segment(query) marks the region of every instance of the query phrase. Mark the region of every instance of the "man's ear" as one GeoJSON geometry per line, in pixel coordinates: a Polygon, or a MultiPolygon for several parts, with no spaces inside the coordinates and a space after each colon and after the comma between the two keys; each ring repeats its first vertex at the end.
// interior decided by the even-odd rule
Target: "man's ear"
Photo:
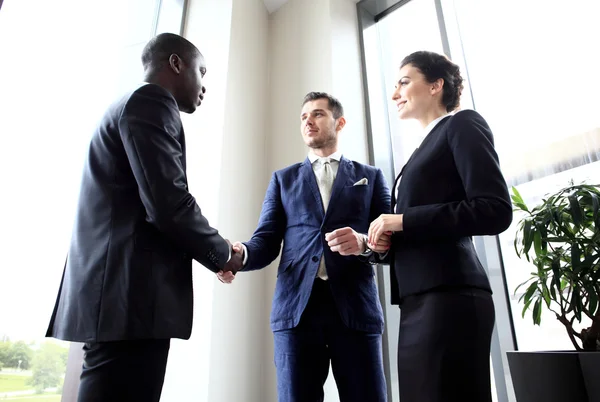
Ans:
{"type": "Polygon", "coordinates": [[[177,74],[180,74],[183,66],[181,65],[183,64],[181,58],[176,54],[171,54],[169,57],[169,65],[172,70],[177,74]]]}
{"type": "Polygon", "coordinates": [[[342,115],[341,117],[337,119],[336,127],[336,131],[339,131],[343,129],[346,124],[346,120],[342,115]]]}

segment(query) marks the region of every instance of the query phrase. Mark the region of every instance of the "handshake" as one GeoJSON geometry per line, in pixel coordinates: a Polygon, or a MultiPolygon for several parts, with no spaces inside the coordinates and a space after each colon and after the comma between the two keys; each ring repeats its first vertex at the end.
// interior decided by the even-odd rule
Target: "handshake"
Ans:
{"type": "MultiPolygon", "coordinates": [[[[350,227],[344,227],[325,234],[325,240],[331,251],[336,252],[343,256],[348,256],[352,255],[359,256],[369,249],[374,252],[381,253],[385,253],[389,249],[391,242],[391,232],[385,231],[374,236],[370,233],[372,239],[365,235],[357,232],[350,227]]],[[[228,284],[232,282],[237,272],[243,269],[246,249],[241,242],[236,242],[232,244],[228,242],[232,251],[231,257],[222,270],[217,273],[217,278],[222,282],[228,284]]]]}
{"type": "Polygon", "coordinates": [[[235,274],[239,271],[244,267],[244,248],[241,242],[236,242],[232,245],[228,240],[225,241],[230,245],[232,252],[230,260],[226,263],[223,269],[217,273],[217,276],[220,281],[224,283],[231,283],[235,277],[235,274]]]}

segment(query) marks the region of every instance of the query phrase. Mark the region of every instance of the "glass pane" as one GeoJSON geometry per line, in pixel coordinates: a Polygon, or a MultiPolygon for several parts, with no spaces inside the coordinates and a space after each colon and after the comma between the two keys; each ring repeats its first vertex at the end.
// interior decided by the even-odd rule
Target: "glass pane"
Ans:
{"type": "Polygon", "coordinates": [[[69,344],[44,337],[56,298],[71,234],[71,227],[78,195],[81,167],[91,133],[106,107],[120,92],[142,80],[141,69],[128,68],[123,76],[123,64],[139,66],[140,49],[152,34],[156,1],[137,0],[131,1],[111,0],[93,3],[70,0],[31,0],[27,2],[8,0],[3,3],[0,15],[0,38],[14,38],[14,40],[0,40],[0,126],[0,180],[6,190],[2,193],[0,213],[0,231],[5,242],[0,259],[0,399],[54,402],[60,402],[69,344]]]}
{"type": "Polygon", "coordinates": [[[461,34],[460,39],[466,61],[475,104],[479,112],[486,118],[493,130],[504,173],[510,184],[522,183],[600,159],[600,99],[597,95],[600,91],[600,81],[591,78],[597,75],[597,66],[600,61],[600,53],[595,51],[600,33],[597,17],[600,13],[600,2],[593,0],[582,0],[569,3],[539,0],[522,1],[518,0],[477,2],[470,0],[446,1],[455,5],[461,34]]]}
{"type": "MultiPolygon", "coordinates": [[[[453,0],[444,3],[456,7],[456,18],[460,31],[460,42],[469,74],[475,105],[492,127],[503,170],[509,184],[515,184],[527,202],[536,203],[545,195],[568,185],[570,180],[596,183],[600,181],[600,170],[597,161],[600,157],[600,105],[600,81],[589,78],[596,76],[600,53],[596,51],[600,28],[596,21],[600,11],[600,3],[592,0],[583,0],[569,3],[534,0],[523,2],[518,0],[478,2],[467,0],[453,0]]],[[[551,313],[544,313],[541,327],[534,326],[528,312],[524,319],[521,315],[522,305],[518,302],[519,294],[513,294],[517,285],[529,278],[532,266],[516,257],[513,245],[516,226],[520,216],[515,215],[513,224],[500,238],[519,350],[573,349],[563,328],[551,313]]]]}
{"type": "Polygon", "coordinates": [[[401,61],[406,56],[415,51],[426,50],[443,53],[443,49],[436,12],[434,0],[421,0],[419,1],[411,1],[380,21],[378,25],[382,52],[382,68],[384,72],[386,97],[389,113],[389,122],[391,130],[395,171],[398,172],[419,144],[419,140],[417,134],[423,130],[417,121],[411,120],[400,121],[397,116],[396,106],[392,104],[391,97],[398,78],[397,75],[401,61]]]}

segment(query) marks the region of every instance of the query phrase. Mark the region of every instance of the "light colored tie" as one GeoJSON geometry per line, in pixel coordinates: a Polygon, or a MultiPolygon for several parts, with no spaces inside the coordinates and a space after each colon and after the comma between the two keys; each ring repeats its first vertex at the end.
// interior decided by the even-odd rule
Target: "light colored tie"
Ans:
{"type": "MultiPolygon", "coordinates": [[[[320,160],[322,167],[319,172],[318,179],[318,184],[322,200],[324,210],[326,213],[331,196],[332,188],[334,180],[334,175],[329,158],[320,158],[320,160]]],[[[327,280],[328,276],[326,270],[324,256],[322,256],[317,274],[320,279],[327,280]]]]}

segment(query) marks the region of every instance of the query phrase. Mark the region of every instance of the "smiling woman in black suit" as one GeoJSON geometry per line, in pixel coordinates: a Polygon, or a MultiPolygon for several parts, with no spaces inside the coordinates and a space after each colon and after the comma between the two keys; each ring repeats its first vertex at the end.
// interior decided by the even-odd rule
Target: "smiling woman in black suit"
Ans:
{"type": "Polygon", "coordinates": [[[512,220],[512,210],[506,183],[501,173],[491,131],[483,117],[473,110],[457,111],[463,86],[458,66],[444,56],[430,52],[420,51],[407,56],[401,63],[397,84],[392,98],[397,106],[400,119],[418,119],[424,130],[424,139],[397,177],[392,193],[392,213],[383,215],[371,223],[368,242],[373,249],[382,233],[393,232],[389,257],[392,279],[392,303],[400,305],[401,317],[398,345],[398,369],[401,402],[491,402],[490,368],[489,359],[491,338],[495,316],[490,284],[472,243],[472,236],[499,234],[508,228],[512,220]]]}

